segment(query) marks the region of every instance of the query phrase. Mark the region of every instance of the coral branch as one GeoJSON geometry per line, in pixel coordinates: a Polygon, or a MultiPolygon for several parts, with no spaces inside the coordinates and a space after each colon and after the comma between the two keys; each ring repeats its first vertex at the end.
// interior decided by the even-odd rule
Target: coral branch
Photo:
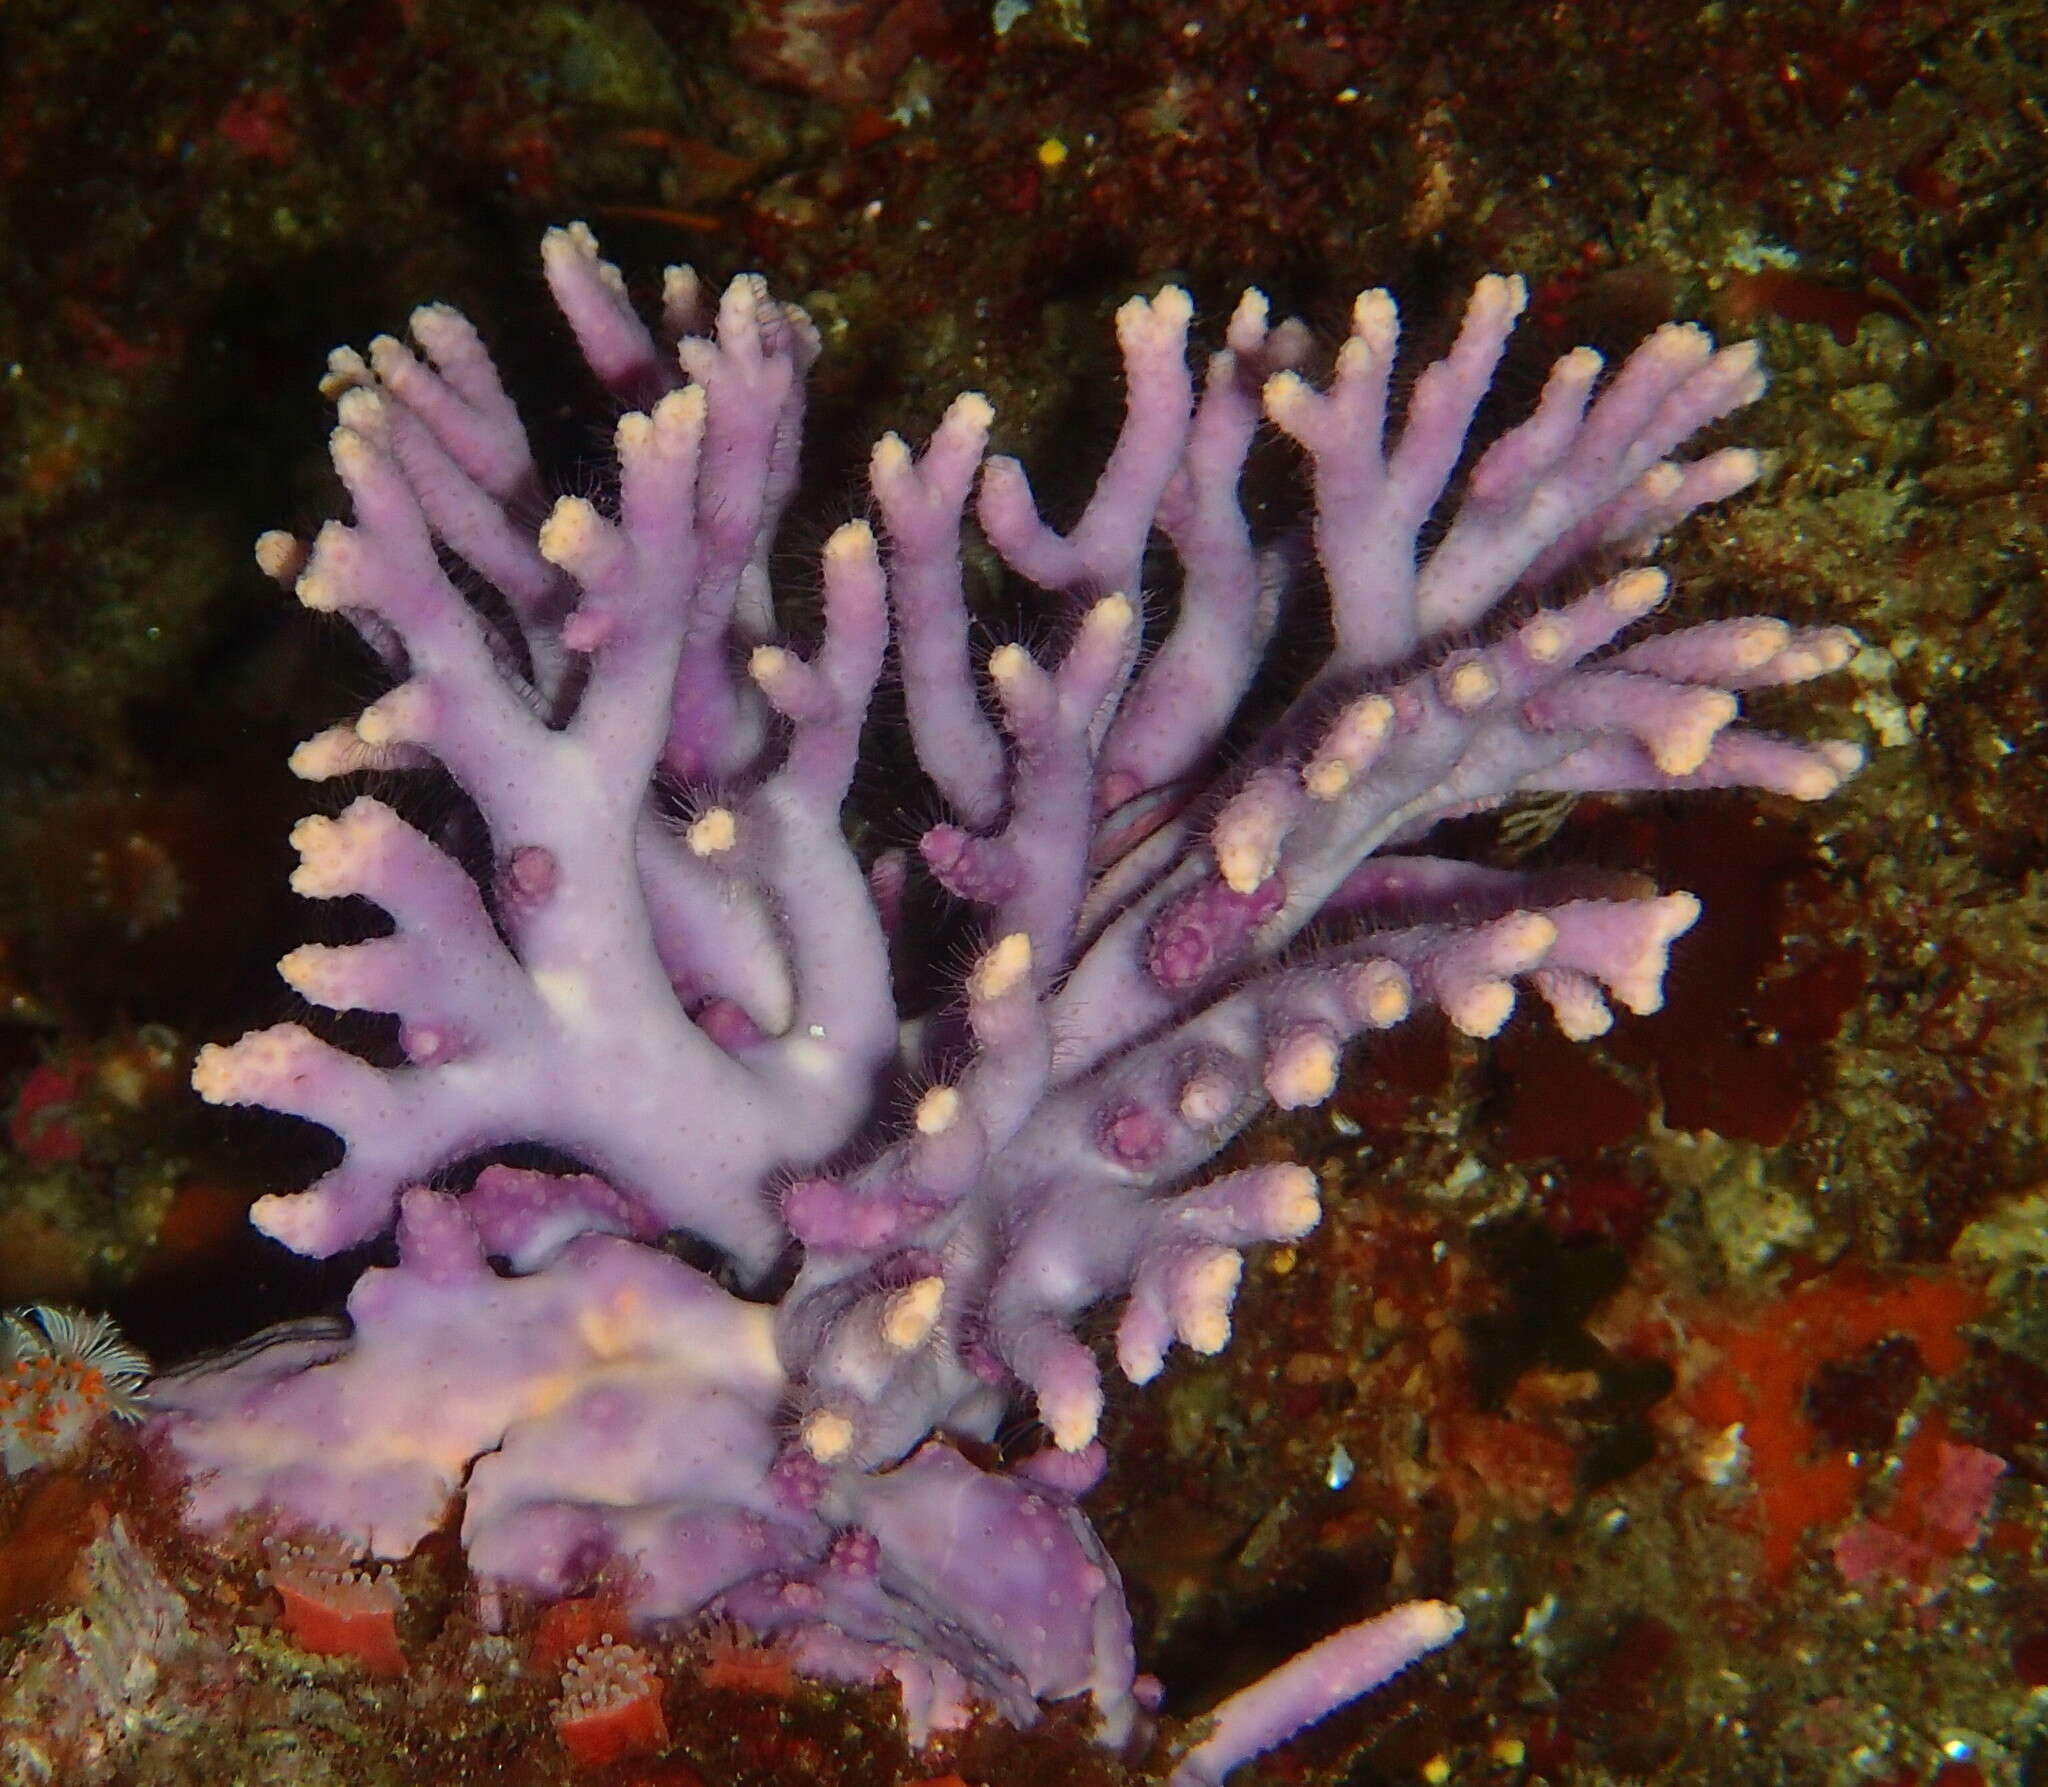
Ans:
{"type": "MultiPolygon", "coordinates": [[[[1365,292],[1325,385],[1308,379],[1308,334],[1245,294],[1195,395],[1188,298],[1172,287],[1117,312],[1126,404],[1119,438],[1071,531],[1045,522],[1015,461],[985,458],[994,413],[978,395],[955,400],[920,455],[889,434],[869,462],[876,513],[825,542],[816,632],[792,634],[768,573],[796,474],[811,325],[749,275],[716,298],[672,268],[652,326],[582,225],[545,240],[547,282],[593,375],[618,402],[616,499],[542,502],[525,434],[476,332],[451,310],[415,312],[412,339],[331,358],[335,462],[353,517],[258,545],[265,572],[364,634],[392,686],[292,759],[311,780],[378,771],[390,786],[298,827],[298,892],[379,907],[387,934],[291,951],[280,972],[315,1007],[394,1013],[401,1061],[380,1066],[291,1023],[200,1052],[197,1090],[325,1124],[344,1154],[314,1186],[259,1202],[256,1222],[299,1252],[327,1255],[397,1227],[397,1262],[362,1274],[345,1335],[296,1329],[160,1382],[156,1428],[192,1479],[188,1517],[213,1528],[248,1510],[395,1559],[460,1505],[468,1567],[490,1596],[580,1594],[603,1576],[637,1629],[718,1616],[767,1637],[801,1674],[899,1684],[914,1740],[987,1709],[1022,1725],[1044,1700],[1087,1695],[1105,1743],[1137,1737],[1157,1687],[1138,1678],[1117,1572],[1077,1505],[1103,1471],[1104,1323],[1131,1382],[1229,1342],[1247,1251],[1308,1236],[1322,1209],[1306,1167],[1210,1165],[1260,1110],[1329,1100],[1354,1045],[1432,1005],[1468,1036],[1493,1036],[1531,987],[1571,1038],[1659,1006],[1668,958],[1700,903],[1623,873],[1498,867],[1426,853],[1438,824],[1534,792],[1748,786],[1819,799],[1857,767],[1855,745],[1782,740],[1743,725],[1739,697],[1842,667],[1852,636],[1750,616],[1630,636],[1667,598],[1661,572],[1581,575],[1589,554],[1633,550],[1756,476],[1750,453],[1672,454],[1763,388],[1753,349],[1666,327],[1611,374],[1584,348],[1559,359],[1528,417],[1481,449],[1469,438],[1525,298],[1519,279],[1482,279],[1453,346],[1395,401],[1395,304],[1365,292]],[[1307,458],[1333,647],[1271,718],[1242,712],[1302,546],[1258,538],[1238,492],[1263,411],[1307,458]],[[906,850],[880,850],[854,799],[871,699],[894,649],[916,762],[946,810],[916,853],[972,930],[939,1000],[906,850]],[[999,643],[977,680],[960,555],[975,478],[979,524],[1010,573],[1059,601],[1046,646],[999,643]],[[432,763],[461,785],[487,840],[458,847],[405,819],[404,772],[432,763]],[[1050,1438],[1011,1470],[969,1461],[1024,1411],[1050,1438]],[[1179,566],[1161,601],[1142,582],[1162,539],[1179,566]],[[677,1231],[716,1254],[720,1277],[678,1258],[677,1231]]],[[[1448,1640],[1458,1613],[1419,1601],[1336,1635],[1219,1707],[1173,1780],[1202,1787],[1448,1640]]],[[[659,1684],[623,1642],[571,1666],[558,1728],[591,1758],[659,1741],[659,1684]]]]}

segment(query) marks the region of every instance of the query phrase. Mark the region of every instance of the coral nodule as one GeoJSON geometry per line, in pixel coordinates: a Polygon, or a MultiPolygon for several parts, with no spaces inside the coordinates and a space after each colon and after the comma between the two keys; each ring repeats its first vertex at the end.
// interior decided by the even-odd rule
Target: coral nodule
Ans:
{"type": "MultiPolygon", "coordinates": [[[[1304,1236],[1320,1218],[1316,1179],[1299,1165],[1202,1170],[1260,1110],[1327,1099],[1348,1042],[1434,1005],[1467,1034],[1492,1035],[1531,986],[1573,1038],[1658,1006],[1667,952],[1698,904],[1612,871],[1515,871],[1425,853],[1434,825],[1530,793],[1749,786],[1818,799],[1857,766],[1853,746],[1776,738],[1739,723],[1737,693],[1839,668],[1851,636],[1755,617],[1642,634],[1666,587],[1654,569],[1589,579],[1757,475],[1753,453],[1672,454],[1764,387],[1754,349],[1666,326],[1611,373],[1585,348],[1559,359],[1530,415],[1466,461],[1469,432],[1524,299],[1518,279],[1489,277],[1389,428],[1398,318],[1384,291],[1361,295],[1326,383],[1303,376],[1310,338],[1247,292],[1198,385],[1188,362],[1189,299],[1173,287],[1118,311],[1127,410],[1107,466],[1070,531],[1047,524],[1017,463],[989,456],[990,403],[958,397],[921,453],[886,435],[870,461],[875,514],[825,542],[819,635],[799,646],[780,619],[770,551],[796,481],[811,324],[748,276],[710,304],[689,272],[671,271],[651,330],[581,225],[546,237],[546,278],[592,372],[618,401],[616,501],[545,500],[524,430],[473,327],[445,306],[330,364],[334,458],[354,519],[260,541],[259,562],[310,607],[349,618],[390,670],[389,692],[297,750],[292,767],[315,781],[439,764],[469,797],[490,849],[436,840],[371,795],[297,827],[298,892],[380,906],[389,934],[287,954],[283,977],[315,1006],[396,1014],[401,1065],[377,1066],[289,1023],[201,1052],[198,1090],[325,1124],[345,1152],[310,1189],[261,1200],[254,1220],[291,1249],[326,1256],[397,1228],[397,1263],[362,1273],[345,1335],[299,1329],[157,1382],[155,1432],[190,1480],[189,1520],[215,1529],[246,1513],[398,1559],[452,1511],[484,1605],[615,1584],[636,1631],[711,1618],[776,1641],[800,1674],[900,1684],[913,1742],[984,1709],[1022,1725],[1047,1701],[1088,1695],[1104,1743],[1142,1731],[1159,1685],[1139,1675],[1119,1573],[1078,1506],[1101,1472],[1102,1361],[1076,1328],[1113,1303],[1115,1367],[1143,1384],[1175,1346],[1224,1347],[1245,1249],[1304,1236]],[[856,849],[842,820],[873,693],[892,645],[913,755],[948,814],[919,840],[923,869],[981,923],[959,999],[923,1014],[899,1009],[900,965],[943,946],[907,933],[908,853],[856,849]],[[1310,474],[1329,652],[1286,702],[1251,692],[1306,544],[1256,539],[1237,487],[1263,418],[1300,447],[1310,474]],[[1062,617],[1053,651],[1004,643],[976,665],[960,555],[969,496],[988,546],[1062,617]],[[1006,1469],[980,1448],[1025,1406],[1050,1442],[1006,1469]],[[1162,540],[1174,565],[1155,625],[1142,591],[1162,540]],[[716,1277],[661,1244],[680,1230],[723,1262],[716,1277]]],[[[1450,1638],[1456,1610],[1420,1601],[1335,1636],[1216,1710],[1177,1778],[1207,1783],[1450,1638]]]]}

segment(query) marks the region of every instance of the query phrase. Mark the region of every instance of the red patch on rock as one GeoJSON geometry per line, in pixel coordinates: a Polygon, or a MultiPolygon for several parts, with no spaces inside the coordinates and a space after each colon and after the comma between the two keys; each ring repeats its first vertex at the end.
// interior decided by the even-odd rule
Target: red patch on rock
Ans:
{"type": "Polygon", "coordinates": [[[86,1072],[83,1062],[40,1064],[25,1076],[8,1121],[9,1142],[27,1165],[35,1169],[74,1163],[83,1157],[84,1142],[69,1116],[80,1095],[86,1072]]]}
{"type": "Polygon", "coordinates": [[[1837,1538],[1831,1550],[1838,1571],[1853,1585],[1887,1580],[1916,1586],[1925,1594],[1933,1592],[1944,1561],[1975,1547],[2007,1464],[1994,1454],[1975,1447],[1954,1444],[1946,1437],[1945,1424],[1936,1416],[1923,1425],[1906,1448],[1890,1508],[1879,1518],[1857,1522],[1837,1538]]]}
{"type": "Polygon", "coordinates": [[[1849,1517],[1866,1472],[1846,1451],[1828,1449],[1807,1415],[1807,1392],[1818,1367],[1853,1356],[1890,1335],[1904,1334],[1916,1342],[1930,1374],[1943,1377],[1961,1365],[1967,1348],[1957,1329],[1983,1310],[1982,1292],[1954,1277],[1921,1277],[1880,1284],[1857,1272],[1839,1270],[1807,1282],[1764,1309],[1694,1319],[1694,1332],[1719,1353],[1718,1363],[1685,1394],[1694,1417],[1718,1429],[1740,1424],[1756,1492],[1767,1565],[1774,1578],[1782,1578],[1795,1562],[1804,1536],[1816,1526],[1830,1526],[1849,1517]]]}

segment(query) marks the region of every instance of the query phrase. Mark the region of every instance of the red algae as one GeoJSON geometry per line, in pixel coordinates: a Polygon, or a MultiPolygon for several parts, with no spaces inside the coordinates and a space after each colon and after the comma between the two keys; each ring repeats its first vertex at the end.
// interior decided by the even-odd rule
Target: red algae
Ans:
{"type": "Polygon", "coordinates": [[[1502,1041],[1498,1068],[1508,1087],[1504,1102],[1502,1146],[1506,1159],[1523,1162],[1547,1159],[1585,1160],[1639,1135],[1650,1108],[1650,1100],[1601,1063],[1592,1052],[1547,1028],[1520,1026],[1502,1041]]]}
{"type": "Polygon", "coordinates": [[[77,1063],[44,1063],[30,1072],[22,1082],[8,1119],[8,1140],[29,1165],[39,1167],[76,1162],[84,1156],[84,1142],[69,1120],[69,1110],[80,1090],[84,1069],[77,1063]]]}
{"type": "Polygon", "coordinates": [[[1824,324],[1840,346],[1852,343],[1863,319],[1875,313],[1910,318],[1911,311],[1896,295],[1836,284],[1782,269],[1766,268],[1730,276],[1718,314],[1727,325],[1750,323],[1765,315],[1791,322],[1824,324]]]}
{"type": "Polygon", "coordinates": [[[1787,967],[1785,949],[1790,918],[1822,895],[1821,865],[1806,834],[1776,816],[1730,805],[1687,815],[1685,824],[1637,810],[1592,821],[1587,841],[1601,840],[1661,880],[1695,890],[1709,916],[1675,955],[1663,1010],[1635,1025],[1618,1028],[1606,1045],[1616,1058],[1653,1068],[1667,1126],[1775,1146],[1788,1141],[1827,1075],[1829,1046],[1860,996],[1868,974],[1861,952],[1852,945],[1820,951],[1811,960],[1787,967]]]}
{"type": "Polygon", "coordinates": [[[1930,1276],[1878,1283],[1860,1272],[1839,1270],[1795,1288],[1772,1306],[1739,1316],[1701,1316],[1692,1330],[1716,1360],[1684,1393],[1685,1405],[1697,1419],[1717,1429],[1739,1425],[1754,1484],[1765,1562],[1774,1579],[1788,1575],[1809,1533],[1847,1518],[1872,1467],[1849,1452],[1819,1449],[1820,1436],[1808,1416],[1805,1399],[1817,1365],[1846,1357],[1898,1333],[1914,1340],[1931,1376],[1946,1377],[1962,1365],[1967,1349],[1959,1329],[1986,1308],[1983,1292],[1959,1278],[1930,1276]]]}
{"type": "Polygon", "coordinates": [[[1579,1497],[1580,1452],[1567,1440],[1528,1421],[1465,1410],[1449,1415],[1435,1424],[1437,1458],[1448,1471],[1468,1475],[1473,1481],[1465,1497],[1486,1497],[1526,1519],[1545,1512],[1558,1516],[1569,1512],[1579,1497]]]}
{"type": "Polygon", "coordinates": [[[1937,1591],[1942,1565],[1978,1544],[2006,1463],[1983,1449],[1951,1443],[1938,1411],[1920,1425],[1905,1448],[1885,1513],[1857,1523],[1837,1537],[1830,1550],[1842,1578],[1853,1584],[1891,1581],[1916,1586],[1925,1597],[1937,1591]]]}
{"type": "Polygon", "coordinates": [[[0,1624],[15,1623],[72,1594],[72,1574],[83,1551],[105,1529],[106,1509],[95,1486],[77,1473],[61,1472],[45,1475],[36,1483],[0,1543],[0,1624]]]}
{"type": "Polygon", "coordinates": [[[2048,1688],[2048,1628],[2028,1632],[2014,1641],[2010,1653],[2010,1661],[2015,1674],[2024,1685],[2031,1689],[2048,1688]]]}
{"type": "Polygon", "coordinates": [[[1845,1452],[1877,1452],[1889,1447],[1898,1424],[1926,1374],[1926,1362],[1914,1340],[1905,1334],[1891,1334],[1849,1358],[1823,1361],[1809,1381],[1801,1408],[1821,1444],[1845,1452]]]}

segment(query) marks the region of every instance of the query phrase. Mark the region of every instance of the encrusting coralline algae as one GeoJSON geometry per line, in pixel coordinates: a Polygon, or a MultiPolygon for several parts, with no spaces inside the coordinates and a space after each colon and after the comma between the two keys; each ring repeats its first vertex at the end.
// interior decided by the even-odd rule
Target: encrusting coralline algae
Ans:
{"type": "MultiPolygon", "coordinates": [[[[580,225],[547,237],[547,279],[591,369],[619,402],[617,503],[546,499],[520,422],[474,329],[446,307],[416,312],[412,339],[333,356],[334,461],[354,508],[309,544],[269,534],[258,557],[311,608],[347,615],[391,671],[389,692],[294,755],[309,780],[442,765],[489,830],[484,876],[371,795],[297,827],[299,892],[382,907],[389,935],[286,955],[284,977],[316,1006],[397,1014],[404,1065],[378,1067],[288,1023],[201,1052],[198,1090],[326,1124],[346,1152],[309,1190],[260,1201],[257,1224],[300,1253],[330,1255],[398,1227],[398,1263],[362,1274],[347,1336],[301,1331],[158,1382],[156,1431],[191,1480],[189,1518],[206,1529],[253,1511],[380,1559],[407,1555],[461,1498],[461,1538],[484,1605],[616,1581],[642,1629],[715,1617],[776,1640],[803,1674],[900,1683],[914,1742],[984,1706],[1021,1725],[1046,1701],[1089,1695],[1104,1742],[1129,1742],[1159,1695],[1137,1668],[1119,1575],[1078,1505],[1103,1471],[1101,1366],[1076,1326],[1113,1304],[1117,1369],[1145,1383],[1174,1346],[1223,1347],[1245,1248],[1303,1237],[1320,1217],[1314,1176],[1286,1163],[1201,1175],[1255,1114],[1328,1098],[1347,1042],[1433,1004],[1467,1034],[1492,1035],[1529,985],[1573,1038],[1658,1006],[1667,951],[1698,905],[1609,870],[1519,872],[1424,853],[1434,825],[1526,793],[1751,786],[1819,799],[1857,766],[1853,746],[1777,738],[1739,723],[1737,694],[1840,668],[1851,637],[1752,617],[1641,635],[1666,582],[1642,567],[1587,581],[1757,475],[1752,453],[1672,454],[1763,388],[1753,349],[1667,326],[1612,374],[1585,348],[1558,360],[1531,415],[1459,467],[1524,293],[1490,277],[1390,428],[1397,313],[1384,292],[1361,295],[1327,385],[1304,377],[1309,337],[1247,293],[1196,390],[1186,296],[1171,288],[1118,312],[1128,405],[1113,454],[1070,532],[1046,524],[1016,463],[987,455],[991,406],[959,397],[920,454],[887,435],[870,462],[875,514],[826,541],[821,636],[800,648],[779,619],[770,552],[796,480],[810,323],[745,276],[711,310],[691,274],[671,271],[653,332],[580,225]],[[941,946],[903,932],[908,859],[855,852],[841,823],[871,697],[892,644],[915,758],[950,815],[921,837],[922,868],[982,921],[958,1003],[906,1024],[891,961],[941,946]],[[1298,571],[1296,544],[1255,539],[1237,484],[1264,417],[1306,454],[1331,650],[1282,711],[1261,724],[1241,713],[1298,571]],[[972,654],[960,543],[970,493],[987,543],[1062,619],[1057,651],[972,654]],[[969,1455],[1023,1405],[1052,1442],[1007,1470],[969,1455]],[[1177,567],[1171,598],[1147,616],[1147,556],[1162,538],[1177,567]],[[660,1245],[675,1230],[717,1250],[715,1276],[660,1245]],[[553,1150],[557,1172],[491,1159],[518,1144],[553,1150]],[[465,1191],[427,1189],[435,1174],[484,1159],[465,1191]]],[[[1218,1709],[1176,1779],[1208,1783],[1449,1638],[1456,1610],[1419,1601],[1332,1637],[1218,1709]]]]}

